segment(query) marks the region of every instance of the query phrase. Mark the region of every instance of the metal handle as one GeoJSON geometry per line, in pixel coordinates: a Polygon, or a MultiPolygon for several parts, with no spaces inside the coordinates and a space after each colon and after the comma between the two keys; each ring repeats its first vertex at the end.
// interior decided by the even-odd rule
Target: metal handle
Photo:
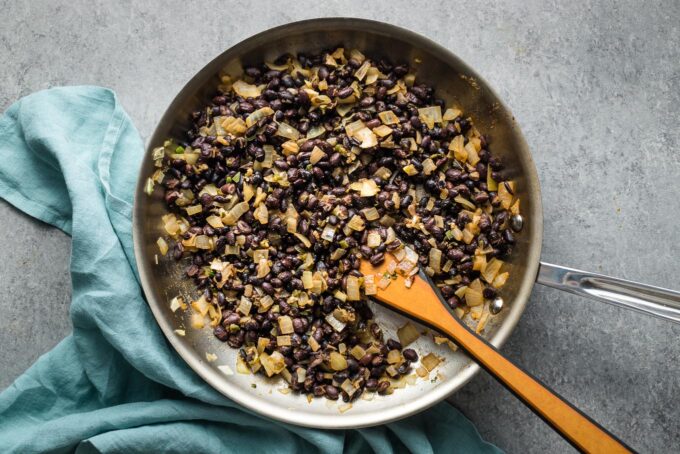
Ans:
{"type": "Polygon", "coordinates": [[[541,262],[537,278],[537,282],[544,285],[618,306],[680,323],[680,292],[630,281],[541,262]]]}

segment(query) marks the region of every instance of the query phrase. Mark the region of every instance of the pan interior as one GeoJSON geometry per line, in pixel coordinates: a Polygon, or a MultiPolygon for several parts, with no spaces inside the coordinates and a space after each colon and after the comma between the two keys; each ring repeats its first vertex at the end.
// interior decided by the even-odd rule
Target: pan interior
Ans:
{"type": "MultiPolygon", "coordinates": [[[[315,52],[340,46],[359,49],[371,59],[385,58],[396,63],[406,62],[416,69],[417,80],[434,86],[438,95],[472,117],[479,130],[490,138],[490,150],[504,160],[509,177],[516,181],[525,222],[508,266],[512,277],[501,293],[506,302],[506,308],[489,323],[484,334],[494,345],[500,346],[514,327],[526,304],[537,270],[542,234],[542,219],[538,181],[529,150],[513,117],[484,80],[450,52],[414,33],[382,23],[353,19],[320,19],[290,24],[261,33],[229,49],[206,66],[185,86],[168,108],[149,142],[137,187],[134,217],[135,253],[142,283],[149,304],[159,324],[174,347],[190,366],[217,390],[246,407],[272,418],[295,424],[325,428],[343,428],[375,425],[410,415],[439,401],[465,384],[478,369],[463,353],[451,351],[446,345],[436,346],[424,335],[413,346],[421,355],[433,351],[446,359],[427,380],[418,380],[415,385],[396,390],[391,396],[376,396],[371,401],[358,399],[351,409],[341,414],[338,409],[342,402],[331,404],[323,399],[314,399],[310,404],[304,396],[282,393],[283,381],[243,374],[225,375],[216,366],[227,365],[234,371],[237,351],[216,340],[209,329],[198,331],[190,328],[186,317],[169,309],[169,300],[180,294],[190,299],[196,296],[192,283],[183,278],[184,262],[177,263],[168,256],[155,262],[157,238],[163,234],[160,218],[166,213],[160,188],[149,197],[143,192],[144,181],[153,171],[151,149],[162,144],[167,137],[181,137],[188,126],[189,114],[214,96],[220,71],[226,70],[232,75],[239,75],[244,65],[272,60],[284,53],[315,52]],[[206,351],[219,357],[214,363],[206,360],[206,351]],[[181,337],[174,333],[174,329],[185,329],[187,336],[181,337]]],[[[406,323],[403,317],[378,306],[374,306],[376,318],[388,336],[395,336],[396,328],[406,323]]]]}

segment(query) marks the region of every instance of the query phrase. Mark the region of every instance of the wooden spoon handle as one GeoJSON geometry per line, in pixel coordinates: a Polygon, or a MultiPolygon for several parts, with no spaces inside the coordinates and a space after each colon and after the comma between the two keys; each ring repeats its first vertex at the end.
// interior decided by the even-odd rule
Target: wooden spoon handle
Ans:
{"type": "Polygon", "coordinates": [[[506,358],[495,348],[474,332],[444,307],[442,300],[440,306],[443,310],[438,313],[436,317],[425,321],[448,337],[465,351],[479,364],[559,433],[576,448],[584,452],[595,453],[627,453],[633,451],[622,442],[534,377],[506,358]]]}
{"type": "MultiPolygon", "coordinates": [[[[398,311],[439,331],[449,338],[470,355],[473,359],[535,412],[576,448],[584,452],[593,453],[627,453],[633,451],[622,442],[531,375],[510,361],[491,345],[464,324],[450,309],[427,276],[421,270],[409,287],[405,286],[402,278],[397,276],[396,281],[375,293],[373,297],[390,308],[398,311]]],[[[374,267],[367,261],[362,261],[361,272],[365,275],[383,275],[386,266],[374,267]]]]}

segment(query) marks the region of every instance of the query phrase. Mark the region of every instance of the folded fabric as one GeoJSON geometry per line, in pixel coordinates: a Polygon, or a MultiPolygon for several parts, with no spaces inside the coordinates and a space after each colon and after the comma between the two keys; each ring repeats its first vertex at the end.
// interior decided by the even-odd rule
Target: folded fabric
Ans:
{"type": "Polygon", "coordinates": [[[292,426],[267,419],[242,408],[212,389],[183,362],[165,340],[146,303],[138,282],[132,248],[131,216],[134,187],[143,152],[142,140],[112,91],[97,87],[72,87],[47,90],[29,96],[12,105],[0,120],[0,196],[28,214],[61,229],[72,236],[71,272],[73,291],[71,310],[73,333],[38,361],[0,395],[0,452],[255,452],[421,452],[499,452],[497,448],[483,441],[472,424],[455,409],[445,402],[413,417],[379,427],[342,431],[324,431],[292,426]]]}

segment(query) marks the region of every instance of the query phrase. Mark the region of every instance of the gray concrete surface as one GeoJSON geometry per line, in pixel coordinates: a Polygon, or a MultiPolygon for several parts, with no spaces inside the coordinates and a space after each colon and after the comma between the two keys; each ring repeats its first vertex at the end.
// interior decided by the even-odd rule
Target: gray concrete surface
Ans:
{"type": "MultiPolygon", "coordinates": [[[[178,1],[112,2],[79,0],[68,2],[43,1],[19,2],[0,0],[3,18],[0,33],[0,108],[5,109],[17,98],[43,88],[68,84],[97,84],[114,88],[145,139],[177,90],[207,61],[241,39],[269,27],[304,18],[343,15],[378,19],[409,28],[445,45],[474,67],[496,88],[520,121],[533,152],[543,187],[546,221],[543,260],[679,289],[680,153],[680,3],[673,1],[646,2],[609,0],[578,2],[535,1],[439,2],[365,2],[283,2],[209,1],[192,8],[178,1]]],[[[640,451],[663,453],[680,451],[680,327],[545,288],[536,288],[524,317],[503,351],[640,451]]],[[[0,267],[0,390],[70,331],[67,310],[69,298],[69,239],[62,233],[38,223],[0,201],[0,228],[4,233],[0,267]]],[[[509,452],[568,452],[572,449],[494,381],[481,374],[450,400],[476,423],[485,437],[509,452]]]]}

